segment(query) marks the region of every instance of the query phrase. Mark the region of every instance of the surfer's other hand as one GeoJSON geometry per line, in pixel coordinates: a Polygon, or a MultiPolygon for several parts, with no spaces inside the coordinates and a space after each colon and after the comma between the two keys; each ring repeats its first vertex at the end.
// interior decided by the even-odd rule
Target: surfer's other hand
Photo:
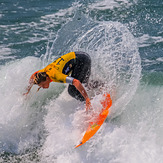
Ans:
{"type": "Polygon", "coordinates": [[[86,101],[86,111],[90,110],[92,108],[91,103],[89,98],[87,98],[86,101]]]}

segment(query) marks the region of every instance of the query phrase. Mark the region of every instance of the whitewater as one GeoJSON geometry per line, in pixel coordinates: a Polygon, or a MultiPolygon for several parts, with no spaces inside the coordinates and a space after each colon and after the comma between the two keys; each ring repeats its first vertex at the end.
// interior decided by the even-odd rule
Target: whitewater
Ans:
{"type": "MultiPolygon", "coordinates": [[[[94,163],[162,163],[163,157],[163,111],[162,107],[163,99],[163,88],[162,83],[163,75],[161,66],[163,57],[159,54],[156,60],[147,57],[141,56],[141,48],[145,48],[153,45],[162,43],[162,36],[152,37],[146,34],[139,37],[135,37],[133,32],[137,22],[123,23],[118,20],[106,20],[105,12],[120,9],[125,6],[129,8],[137,3],[124,0],[125,1],[111,1],[109,2],[104,0],[90,3],[78,2],[74,2],[52,13],[41,16],[38,22],[31,21],[18,24],[1,25],[1,30],[6,32],[0,51],[0,113],[0,162],[36,162],[47,163],[51,162],[62,163],[94,163]],[[91,102],[95,111],[99,111],[101,97],[106,92],[110,92],[113,103],[106,121],[99,130],[87,143],[76,149],[74,149],[81,139],[83,133],[87,128],[89,116],[85,111],[85,104],[74,99],[67,93],[68,84],[52,83],[49,89],[41,89],[37,93],[37,86],[33,86],[32,90],[28,96],[22,96],[26,89],[30,76],[36,71],[43,68],[61,55],[71,51],[84,51],[90,54],[92,65],[90,80],[94,80],[105,81],[103,89],[88,90],[88,93],[91,98],[91,102]],[[13,31],[15,35],[21,35],[25,32],[25,37],[18,41],[13,40],[8,44],[4,44],[5,40],[8,40],[9,31],[13,31]],[[23,53],[30,50],[29,45],[33,47],[30,52],[31,54],[27,56],[23,53]],[[148,66],[150,71],[146,71],[148,66]],[[27,37],[27,34],[32,35],[27,37]]],[[[1,20],[4,14],[0,15],[1,20]]],[[[18,7],[19,11],[23,8],[18,7]]]]}

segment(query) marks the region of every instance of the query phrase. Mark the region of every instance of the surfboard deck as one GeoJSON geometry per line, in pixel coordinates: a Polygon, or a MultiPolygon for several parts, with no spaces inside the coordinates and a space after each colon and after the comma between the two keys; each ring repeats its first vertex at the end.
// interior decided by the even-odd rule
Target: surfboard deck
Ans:
{"type": "Polygon", "coordinates": [[[104,122],[107,117],[109,112],[109,108],[110,108],[112,104],[112,99],[111,101],[110,93],[109,95],[108,93],[104,95],[105,99],[102,101],[101,102],[103,108],[102,109],[102,110],[99,115],[95,120],[94,122],[90,122],[90,123],[80,143],[80,144],[75,147],[76,148],[82,145],[90,139],[99,129],[104,122]]]}

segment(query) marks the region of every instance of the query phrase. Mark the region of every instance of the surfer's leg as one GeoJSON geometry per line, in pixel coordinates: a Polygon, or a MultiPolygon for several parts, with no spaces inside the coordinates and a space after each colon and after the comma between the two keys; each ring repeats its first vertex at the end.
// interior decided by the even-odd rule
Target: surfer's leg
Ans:
{"type": "MultiPolygon", "coordinates": [[[[86,53],[82,52],[75,52],[77,58],[75,67],[74,68],[72,72],[71,77],[72,77],[79,80],[82,83],[88,83],[89,78],[91,71],[91,60],[90,56],[86,53]]],[[[80,93],[75,87],[76,86],[70,85],[69,84],[68,91],[70,95],[78,100],[83,101],[85,100],[83,96],[80,93]]]]}
{"type": "Polygon", "coordinates": [[[76,79],[77,79],[82,83],[86,83],[88,82],[91,71],[91,59],[89,55],[87,53],[83,52],[75,52],[77,60],[77,62],[74,68],[71,76],[75,78],[76,79]]]}

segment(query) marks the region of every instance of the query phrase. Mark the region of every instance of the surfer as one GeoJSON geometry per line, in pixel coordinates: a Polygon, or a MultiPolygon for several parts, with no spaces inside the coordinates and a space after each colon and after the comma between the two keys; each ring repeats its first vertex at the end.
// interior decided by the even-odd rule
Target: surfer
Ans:
{"type": "Polygon", "coordinates": [[[35,72],[30,78],[29,82],[29,86],[27,88],[27,92],[23,95],[27,95],[30,91],[32,87],[34,84],[39,86],[38,90],[41,88],[45,89],[49,88],[50,83],[53,82],[67,83],[69,84],[68,91],[69,94],[76,99],[82,101],[86,101],[86,110],[89,110],[91,105],[90,100],[86,91],[81,83],[83,83],[87,84],[88,82],[91,71],[91,59],[89,55],[87,53],[83,52],[71,52],[69,53],[64,55],[57,59],[53,62],[44,68],[40,70],[35,72]]]}

